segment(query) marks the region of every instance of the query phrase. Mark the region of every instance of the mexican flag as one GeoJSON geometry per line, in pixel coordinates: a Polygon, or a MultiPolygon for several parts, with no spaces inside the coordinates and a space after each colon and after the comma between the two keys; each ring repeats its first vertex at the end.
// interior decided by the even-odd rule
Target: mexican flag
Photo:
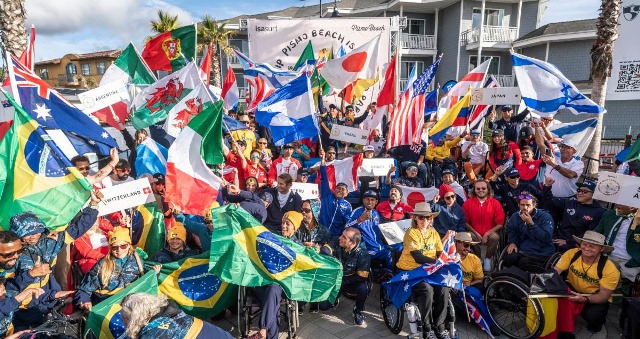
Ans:
{"type": "Polygon", "coordinates": [[[201,319],[208,319],[218,314],[237,301],[237,286],[222,281],[209,271],[209,251],[196,256],[177,261],[163,264],[158,277],[158,290],[176,302],[185,313],[201,319]]]}
{"type": "Polygon", "coordinates": [[[167,133],[175,138],[179,135],[180,131],[187,126],[191,119],[207,108],[212,105],[212,99],[207,88],[202,84],[200,84],[190,92],[168,112],[168,115],[164,125],[164,129],[167,133]]]}
{"type": "Polygon", "coordinates": [[[157,81],[155,77],[144,62],[140,57],[134,45],[131,42],[123,51],[119,57],[111,64],[104,74],[100,82],[100,86],[119,80],[126,84],[147,85],[151,84],[157,81]]]}
{"type": "Polygon", "coordinates": [[[187,63],[195,60],[196,50],[196,28],[195,24],[175,29],[171,31],[162,33],[149,40],[145,45],[142,56],[152,71],[160,71],[174,72],[184,67],[187,63]]]}
{"type": "Polygon", "coordinates": [[[222,100],[217,102],[194,117],[180,133],[169,149],[167,165],[165,201],[178,205],[184,213],[199,215],[216,199],[223,179],[218,177],[208,168],[207,164],[220,164],[224,162],[224,157],[222,151],[222,123],[223,115],[222,100]]]}
{"type": "Polygon", "coordinates": [[[131,105],[134,112],[131,120],[134,127],[138,130],[145,128],[164,120],[168,117],[170,111],[194,89],[202,84],[199,73],[199,68],[195,63],[191,62],[179,71],[171,74],[163,78],[146,88],[136,96],[131,105]]]}
{"type": "Polygon", "coordinates": [[[158,282],[156,276],[155,271],[151,270],[150,271],[116,294],[101,302],[93,306],[91,311],[88,316],[85,327],[85,337],[101,338],[122,338],[126,337],[125,332],[126,328],[122,320],[120,303],[125,296],[134,293],[145,293],[157,295],[158,291],[158,282]]]}

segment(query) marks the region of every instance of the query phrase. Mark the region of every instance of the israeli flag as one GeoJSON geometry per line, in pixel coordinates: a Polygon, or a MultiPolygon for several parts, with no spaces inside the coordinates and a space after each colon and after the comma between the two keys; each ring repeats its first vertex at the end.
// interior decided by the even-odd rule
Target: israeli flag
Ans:
{"type": "Polygon", "coordinates": [[[554,65],[532,58],[512,52],[512,61],[514,70],[524,103],[530,110],[545,117],[553,116],[559,109],[564,108],[569,110],[575,114],[600,114],[606,112],[605,108],[598,105],[578,91],[574,84],[563,75],[554,65]]]}
{"type": "Polygon", "coordinates": [[[556,136],[564,140],[562,141],[569,140],[576,145],[576,152],[575,156],[579,157],[583,156],[594,134],[597,123],[597,118],[592,118],[583,121],[571,123],[563,123],[552,125],[548,130],[556,136]]]}
{"type": "Polygon", "coordinates": [[[279,88],[257,106],[255,116],[257,123],[270,129],[275,145],[280,146],[293,141],[318,136],[318,126],[314,115],[315,111],[310,82],[306,74],[303,74],[285,85],[279,88]]]}

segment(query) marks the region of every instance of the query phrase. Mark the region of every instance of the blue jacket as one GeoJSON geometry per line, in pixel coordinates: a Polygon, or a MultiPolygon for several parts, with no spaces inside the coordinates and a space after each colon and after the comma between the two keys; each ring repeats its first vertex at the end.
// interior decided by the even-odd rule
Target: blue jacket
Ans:
{"type": "Polygon", "coordinates": [[[452,230],[458,232],[466,232],[465,215],[461,206],[456,202],[451,208],[447,207],[444,201],[439,201],[436,203],[430,202],[430,204],[432,211],[441,213],[434,219],[434,223],[433,225],[437,232],[442,236],[449,230],[452,230]]]}
{"type": "Polygon", "coordinates": [[[11,328],[12,324],[13,315],[20,305],[20,303],[12,296],[8,293],[4,300],[0,300],[0,337],[5,337],[7,331],[11,328]]]}
{"type": "Polygon", "coordinates": [[[371,219],[361,222],[363,223],[358,224],[357,220],[364,211],[364,207],[362,206],[354,210],[350,216],[350,220],[345,227],[354,227],[360,230],[362,236],[362,240],[366,247],[370,255],[373,255],[387,247],[382,240],[382,235],[379,228],[380,217],[378,213],[374,208],[371,212],[371,219]]]}
{"type": "Polygon", "coordinates": [[[197,251],[192,249],[185,245],[184,249],[178,253],[174,253],[170,251],[169,247],[167,246],[151,256],[149,259],[149,261],[160,263],[167,263],[177,261],[189,257],[194,256],[199,254],[197,251]]]}
{"type": "Polygon", "coordinates": [[[534,225],[530,226],[526,225],[522,219],[519,213],[514,213],[510,218],[506,225],[508,240],[509,244],[515,244],[519,252],[526,255],[549,256],[555,252],[555,247],[552,241],[552,237],[554,228],[554,223],[550,214],[544,210],[536,208],[533,213],[532,218],[534,225]]]}
{"type": "Polygon", "coordinates": [[[339,237],[346,226],[352,212],[352,206],[345,198],[336,199],[331,190],[329,184],[326,166],[320,166],[320,186],[321,202],[320,217],[319,224],[326,226],[330,233],[332,238],[339,237]]]}
{"type": "Polygon", "coordinates": [[[212,231],[208,228],[206,224],[198,221],[201,218],[196,216],[192,217],[188,217],[183,214],[179,214],[175,216],[176,221],[181,222],[184,226],[187,231],[188,232],[198,237],[200,241],[201,248],[203,252],[209,251],[211,246],[212,231]]]}
{"type": "Polygon", "coordinates": [[[343,283],[347,283],[362,282],[367,280],[369,272],[371,268],[371,260],[369,255],[363,247],[357,246],[351,251],[347,251],[338,246],[337,247],[334,253],[335,257],[342,263],[343,271],[343,283]]]}
{"type": "Polygon", "coordinates": [[[264,223],[267,218],[267,210],[264,203],[257,194],[247,191],[241,190],[239,194],[235,195],[230,195],[226,188],[222,190],[224,199],[231,203],[238,203],[245,210],[262,223],[264,223]]]}
{"type": "Polygon", "coordinates": [[[178,305],[173,301],[169,301],[169,305],[164,308],[161,313],[153,317],[140,331],[138,337],[141,339],[161,339],[165,338],[180,339],[187,338],[187,334],[190,334],[189,338],[202,339],[208,338],[225,339],[232,339],[232,336],[227,332],[208,322],[198,319],[186,314],[178,308],[178,305]],[[193,329],[198,329],[197,332],[193,329]]]}

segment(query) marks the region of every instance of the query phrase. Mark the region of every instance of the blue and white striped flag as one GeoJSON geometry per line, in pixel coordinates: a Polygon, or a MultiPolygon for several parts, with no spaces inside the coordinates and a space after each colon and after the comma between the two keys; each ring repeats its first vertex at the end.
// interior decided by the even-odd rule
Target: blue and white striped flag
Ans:
{"type": "Polygon", "coordinates": [[[558,110],[563,108],[569,110],[575,114],[598,114],[605,113],[606,109],[600,106],[579,92],[575,85],[562,74],[554,65],[532,58],[512,52],[512,62],[514,70],[524,103],[531,111],[545,117],[553,116],[558,110]]]}
{"type": "Polygon", "coordinates": [[[583,156],[594,134],[597,122],[597,118],[591,118],[583,121],[571,123],[562,123],[553,125],[549,127],[549,131],[558,137],[564,140],[570,140],[576,145],[576,152],[575,156],[579,157],[583,156]]]}
{"type": "Polygon", "coordinates": [[[283,86],[279,88],[257,106],[255,116],[257,122],[261,125],[269,128],[275,145],[280,146],[293,141],[318,136],[318,127],[316,122],[314,104],[310,82],[306,74],[305,73],[283,86]]]}
{"type": "Polygon", "coordinates": [[[147,138],[136,147],[136,159],[134,165],[138,176],[145,173],[151,174],[160,173],[166,176],[166,168],[168,153],[168,149],[158,143],[151,138],[147,138]]]}

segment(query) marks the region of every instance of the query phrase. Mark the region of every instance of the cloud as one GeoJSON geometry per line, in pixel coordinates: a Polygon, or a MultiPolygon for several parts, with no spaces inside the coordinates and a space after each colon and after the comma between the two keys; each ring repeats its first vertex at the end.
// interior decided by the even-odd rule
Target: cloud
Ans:
{"type": "Polygon", "coordinates": [[[598,11],[602,0],[550,0],[547,5],[548,6],[541,21],[541,25],[549,23],[589,19],[593,19],[598,17],[599,12],[598,11]]]}

